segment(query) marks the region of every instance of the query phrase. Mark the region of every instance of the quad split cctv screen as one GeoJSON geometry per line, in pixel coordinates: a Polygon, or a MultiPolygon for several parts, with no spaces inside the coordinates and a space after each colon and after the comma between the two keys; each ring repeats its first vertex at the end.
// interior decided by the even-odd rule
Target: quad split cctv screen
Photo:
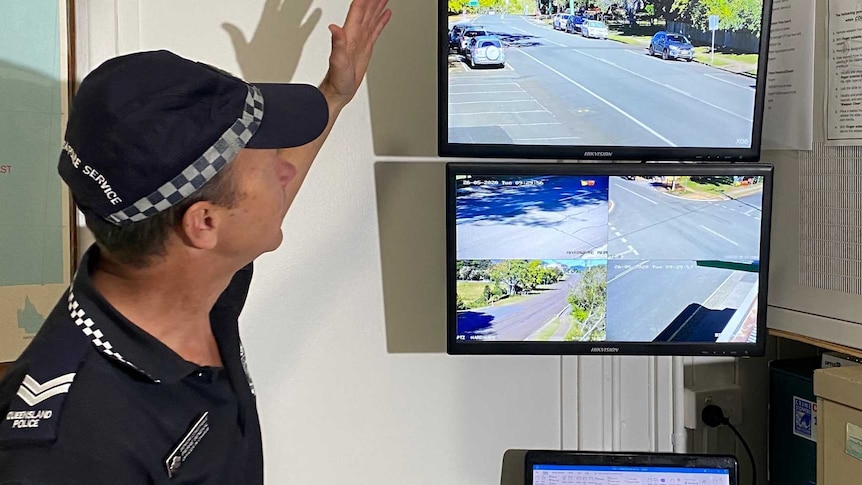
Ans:
{"type": "Polygon", "coordinates": [[[594,2],[511,2],[503,8],[464,5],[462,16],[440,1],[438,40],[438,154],[465,160],[447,164],[447,350],[454,354],[530,354],[763,355],[764,349],[773,166],[760,162],[770,1],[743,2],[732,12],[715,12],[707,1],[651,5],[653,12],[627,3],[599,5],[594,2]]]}

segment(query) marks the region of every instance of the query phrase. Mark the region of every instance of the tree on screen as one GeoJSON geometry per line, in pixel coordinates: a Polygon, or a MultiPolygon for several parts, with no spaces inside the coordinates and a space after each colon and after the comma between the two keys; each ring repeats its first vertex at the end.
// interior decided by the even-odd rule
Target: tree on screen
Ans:
{"type": "Polygon", "coordinates": [[[556,283],[561,280],[564,274],[560,268],[546,265],[541,260],[509,260],[496,264],[490,271],[490,276],[493,281],[502,286],[506,291],[508,297],[521,293],[527,293],[534,290],[540,285],[548,285],[556,283]]]}
{"type": "Polygon", "coordinates": [[[572,308],[571,315],[576,321],[566,335],[566,340],[604,340],[605,332],[607,289],[607,267],[603,265],[590,267],[584,270],[580,281],[570,292],[568,300],[572,308]]]}
{"type": "Polygon", "coordinates": [[[709,15],[719,15],[719,29],[732,31],[741,30],[747,30],[759,36],[762,8],[762,0],[652,0],[655,7],[656,15],[667,20],[678,20],[691,22],[692,27],[707,32],[709,15]]]}

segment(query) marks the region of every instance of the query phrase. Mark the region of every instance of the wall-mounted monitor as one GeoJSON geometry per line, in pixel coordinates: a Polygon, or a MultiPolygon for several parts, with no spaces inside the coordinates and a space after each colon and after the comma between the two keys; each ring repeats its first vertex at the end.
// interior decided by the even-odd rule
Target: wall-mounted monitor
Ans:
{"type": "Polygon", "coordinates": [[[438,151],[441,156],[512,158],[638,160],[716,160],[757,161],[759,157],[766,74],[766,59],[772,0],[742,2],[729,10],[709,1],[665,2],[641,1],[603,4],[575,1],[562,3],[549,0],[511,0],[489,8],[488,3],[439,1],[438,58],[438,151]]]}
{"type": "Polygon", "coordinates": [[[772,172],[771,164],[618,163],[591,163],[447,163],[447,251],[448,353],[453,354],[618,354],[756,356],[764,353],[772,172]]]}

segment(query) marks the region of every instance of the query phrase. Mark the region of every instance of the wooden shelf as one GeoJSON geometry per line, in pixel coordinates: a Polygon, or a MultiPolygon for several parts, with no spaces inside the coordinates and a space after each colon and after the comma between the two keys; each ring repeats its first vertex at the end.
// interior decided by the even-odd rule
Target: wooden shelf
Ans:
{"type": "Polygon", "coordinates": [[[769,329],[769,334],[773,336],[783,338],[800,342],[828,350],[835,351],[862,358],[862,350],[844,346],[794,333],[782,330],[773,329],[769,329]]]}

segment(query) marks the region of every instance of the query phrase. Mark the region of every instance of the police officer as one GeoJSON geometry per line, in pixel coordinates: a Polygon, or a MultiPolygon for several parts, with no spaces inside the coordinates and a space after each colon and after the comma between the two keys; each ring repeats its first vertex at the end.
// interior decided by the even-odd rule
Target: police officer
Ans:
{"type": "Polygon", "coordinates": [[[70,287],[29,346],[0,383],[0,484],[56,485],[67,484],[258,484],[263,482],[262,446],[253,388],[248,378],[237,323],[251,280],[251,260],[281,244],[281,221],[341,109],[352,99],[365,74],[374,43],[391,15],[384,0],[353,0],[343,27],[331,26],[332,44],[329,70],[321,85],[249,84],[221,70],[162,51],[135,53],[107,61],[86,77],[74,99],[58,167],[97,241],[85,254],[70,287]]]}

